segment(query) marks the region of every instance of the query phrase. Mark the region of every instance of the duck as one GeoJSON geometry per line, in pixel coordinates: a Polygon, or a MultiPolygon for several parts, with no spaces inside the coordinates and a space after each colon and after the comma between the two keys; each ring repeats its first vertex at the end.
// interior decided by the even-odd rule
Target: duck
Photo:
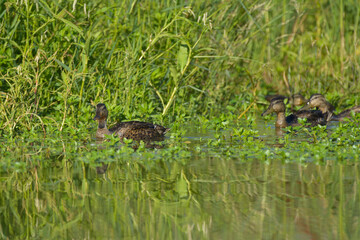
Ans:
{"type": "Polygon", "coordinates": [[[314,108],[316,108],[320,110],[325,117],[327,121],[330,121],[331,117],[332,118],[334,110],[335,110],[334,106],[328,102],[322,94],[317,93],[310,96],[309,100],[307,102],[300,110],[308,110],[314,108]]]}
{"type": "Polygon", "coordinates": [[[284,100],[289,98],[283,95],[276,94],[274,95],[266,95],[265,98],[266,101],[270,102],[274,99],[280,99],[280,98],[284,100]]]}
{"type": "Polygon", "coordinates": [[[96,132],[96,138],[101,139],[105,137],[105,135],[112,135],[114,134],[120,137],[120,139],[126,138],[138,141],[142,140],[145,141],[160,141],[164,140],[166,134],[170,129],[163,126],[151,123],[146,122],[136,121],[120,122],[115,125],[108,130],[107,125],[108,111],[105,104],[99,103],[96,107],[96,114],[94,118],[95,121],[98,121],[98,128],[96,132]]]}
{"type": "Polygon", "coordinates": [[[307,110],[313,108],[317,108],[323,113],[326,118],[327,121],[343,121],[346,119],[351,117],[353,111],[355,113],[360,113],[360,105],[345,110],[338,114],[334,114],[335,108],[335,107],[327,101],[325,97],[321,94],[317,93],[312,95],[311,96],[304,107],[299,110],[307,110]]]}
{"type": "Polygon", "coordinates": [[[355,106],[351,108],[345,110],[336,115],[333,115],[331,120],[334,121],[345,121],[343,120],[348,119],[352,117],[352,112],[356,114],[360,113],[360,105],[356,106],[355,106]]]}
{"type": "Polygon", "coordinates": [[[285,99],[289,99],[290,100],[291,108],[292,112],[296,112],[294,109],[295,107],[302,106],[308,101],[302,94],[298,93],[295,94],[289,97],[281,95],[269,95],[265,96],[265,99],[269,102],[271,102],[271,100],[276,98],[277,99],[281,98],[285,100],[285,99]]]}
{"type": "Polygon", "coordinates": [[[301,94],[297,93],[298,94],[294,94],[291,99],[292,100],[292,104],[295,106],[302,106],[307,103],[308,100],[301,94]]]}
{"type": "Polygon", "coordinates": [[[309,127],[312,127],[318,125],[326,125],[326,121],[323,114],[318,110],[312,110],[314,111],[306,110],[298,111],[285,117],[286,107],[284,103],[284,98],[280,97],[278,98],[273,98],[270,103],[269,107],[260,115],[263,116],[270,114],[274,112],[277,114],[277,119],[275,125],[276,128],[284,128],[290,126],[301,126],[301,123],[298,122],[298,118],[305,118],[307,119],[307,123],[309,123],[309,127]]]}

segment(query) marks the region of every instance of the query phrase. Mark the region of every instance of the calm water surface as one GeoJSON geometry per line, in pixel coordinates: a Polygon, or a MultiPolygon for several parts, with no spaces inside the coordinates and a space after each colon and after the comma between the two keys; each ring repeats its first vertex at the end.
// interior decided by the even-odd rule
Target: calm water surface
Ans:
{"type": "MultiPolygon", "coordinates": [[[[215,138],[216,132],[194,128],[187,128],[185,136],[181,140],[187,148],[186,154],[181,151],[168,155],[161,154],[177,146],[173,142],[162,149],[140,151],[130,154],[110,156],[102,156],[101,144],[96,145],[94,138],[88,144],[80,141],[72,147],[66,146],[66,141],[51,149],[47,146],[35,147],[42,143],[28,144],[24,143],[24,148],[13,154],[23,154],[23,161],[30,166],[26,172],[1,172],[0,239],[24,239],[28,238],[43,239],[233,239],[360,239],[359,163],[326,161],[322,164],[287,162],[274,160],[268,161],[234,154],[227,156],[213,150],[219,146],[208,146],[207,141],[215,138]],[[97,162],[92,162],[83,156],[97,156],[97,162]],[[73,153],[70,148],[77,148],[81,154],[73,153]],[[151,154],[152,160],[147,160],[147,154],[151,154]],[[41,156],[34,161],[34,156],[41,156]]],[[[255,127],[262,133],[260,137],[270,149],[282,146],[277,142],[283,136],[277,136],[274,130],[260,123],[255,127]]],[[[243,147],[241,141],[232,141],[229,145],[242,151],[243,147]]],[[[298,136],[294,141],[306,141],[304,136],[298,136]]],[[[228,139],[228,132],[224,131],[224,136],[228,139]]]]}

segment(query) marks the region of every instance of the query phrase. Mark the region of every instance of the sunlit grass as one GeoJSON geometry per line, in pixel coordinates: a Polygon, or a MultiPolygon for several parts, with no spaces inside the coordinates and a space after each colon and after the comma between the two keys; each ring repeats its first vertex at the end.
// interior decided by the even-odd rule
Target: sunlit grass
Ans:
{"type": "Polygon", "coordinates": [[[242,112],[257,108],[257,102],[262,95],[271,92],[287,94],[301,92],[307,95],[318,92],[336,97],[339,105],[359,104],[358,59],[359,53],[357,42],[359,7],[348,2],[335,3],[328,1],[314,4],[310,1],[302,2],[270,1],[241,1],[235,2],[219,1],[210,3],[198,1],[184,2],[123,1],[63,2],[58,4],[43,1],[33,2],[8,1],[1,13],[2,21],[0,59],[1,72],[0,99],[1,129],[6,132],[27,129],[42,122],[31,114],[37,114],[45,125],[56,123],[56,128],[61,131],[69,125],[82,121],[80,112],[91,111],[91,106],[99,102],[106,102],[111,110],[116,110],[117,117],[128,119],[153,119],[157,121],[173,122],[180,115],[193,116],[200,113],[212,116],[232,102],[240,117],[242,112]]]}

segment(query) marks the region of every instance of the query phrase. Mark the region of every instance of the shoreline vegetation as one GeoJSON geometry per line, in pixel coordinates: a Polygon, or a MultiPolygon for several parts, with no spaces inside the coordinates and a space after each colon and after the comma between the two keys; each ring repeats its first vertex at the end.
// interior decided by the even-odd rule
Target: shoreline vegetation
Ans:
{"type": "Polygon", "coordinates": [[[358,42],[360,8],[356,3],[325,1],[314,3],[310,1],[212,1],[143,1],[91,1],[86,3],[79,1],[65,1],[58,3],[40,0],[32,2],[24,1],[8,1],[1,7],[0,90],[0,131],[4,134],[27,131],[33,128],[45,130],[87,126],[97,103],[105,102],[112,111],[120,115],[110,117],[114,120],[120,119],[154,121],[167,124],[187,118],[196,118],[200,115],[210,118],[226,111],[244,117],[263,109],[263,96],[269,93],[284,94],[288,95],[300,92],[306,96],[318,92],[324,94],[336,107],[343,108],[359,104],[359,60],[360,50],[358,42]]]}

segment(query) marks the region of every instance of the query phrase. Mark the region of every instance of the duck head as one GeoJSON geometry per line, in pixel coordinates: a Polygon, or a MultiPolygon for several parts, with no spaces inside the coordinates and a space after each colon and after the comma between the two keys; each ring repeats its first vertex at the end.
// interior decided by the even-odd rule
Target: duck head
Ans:
{"type": "Polygon", "coordinates": [[[97,103],[96,110],[96,114],[94,118],[94,120],[99,120],[97,121],[106,120],[108,116],[108,111],[105,105],[106,104],[100,103],[98,105],[97,103]]]}
{"type": "Polygon", "coordinates": [[[286,107],[285,106],[284,102],[284,98],[279,97],[281,98],[276,98],[272,99],[269,106],[261,115],[262,116],[264,116],[270,114],[274,112],[277,113],[281,112],[285,112],[286,107]]]}
{"type": "Polygon", "coordinates": [[[325,115],[326,119],[326,121],[330,121],[333,115],[333,113],[335,109],[325,98],[322,94],[313,94],[307,102],[305,106],[300,109],[301,110],[308,110],[313,108],[317,108],[325,115]]]}
{"type": "Polygon", "coordinates": [[[96,109],[96,114],[94,118],[94,120],[98,121],[98,128],[101,129],[106,129],[106,122],[108,115],[108,111],[104,103],[98,103],[96,109]]]}
{"type": "Polygon", "coordinates": [[[322,94],[313,94],[307,102],[305,106],[299,110],[308,110],[313,108],[317,108],[323,113],[332,112],[334,111],[334,107],[328,102],[322,94]]]}
{"type": "Polygon", "coordinates": [[[304,105],[307,101],[303,95],[299,94],[294,94],[292,97],[292,101],[294,106],[300,106],[304,105]]]}

